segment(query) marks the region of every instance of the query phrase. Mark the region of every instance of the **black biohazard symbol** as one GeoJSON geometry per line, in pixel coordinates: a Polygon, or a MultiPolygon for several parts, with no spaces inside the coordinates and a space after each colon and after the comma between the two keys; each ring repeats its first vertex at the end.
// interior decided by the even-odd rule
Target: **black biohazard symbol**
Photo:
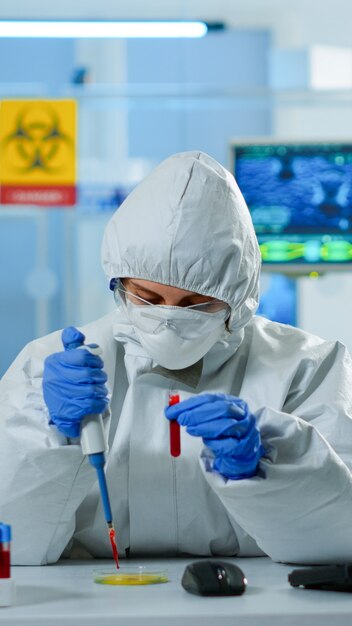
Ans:
{"type": "Polygon", "coordinates": [[[65,155],[67,158],[67,149],[73,151],[73,143],[71,138],[62,131],[58,115],[52,107],[48,106],[26,107],[19,112],[16,119],[13,131],[3,139],[3,149],[8,152],[9,162],[14,161],[18,165],[13,164],[13,169],[20,173],[24,174],[40,170],[49,174],[60,172],[65,166],[65,155]]]}

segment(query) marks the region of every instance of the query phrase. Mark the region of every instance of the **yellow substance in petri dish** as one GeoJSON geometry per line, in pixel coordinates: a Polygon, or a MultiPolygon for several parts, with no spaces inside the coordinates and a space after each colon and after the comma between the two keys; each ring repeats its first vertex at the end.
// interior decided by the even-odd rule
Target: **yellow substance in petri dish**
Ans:
{"type": "Polygon", "coordinates": [[[94,578],[94,582],[99,584],[110,585],[126,585],[130,586],[137,585],[145,585],[163,583],[168,582],[168,578],[166,574],[160,573],[139,573],[128,573],[114,574],[102,575],[96,574],[94,578]]]}

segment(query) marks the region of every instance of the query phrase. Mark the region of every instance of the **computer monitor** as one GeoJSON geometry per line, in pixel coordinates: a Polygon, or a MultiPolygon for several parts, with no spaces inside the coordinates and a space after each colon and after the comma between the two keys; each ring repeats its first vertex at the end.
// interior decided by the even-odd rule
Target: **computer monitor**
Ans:
{"type": "Polygon", "coordinates": [[[259,140],[234,140],[231,144],[232,170],[249,208],[262,254],[263,268],[286,272],[303,272],[352,269],[352,142],[332,141],[311,142],[259,140]]]}

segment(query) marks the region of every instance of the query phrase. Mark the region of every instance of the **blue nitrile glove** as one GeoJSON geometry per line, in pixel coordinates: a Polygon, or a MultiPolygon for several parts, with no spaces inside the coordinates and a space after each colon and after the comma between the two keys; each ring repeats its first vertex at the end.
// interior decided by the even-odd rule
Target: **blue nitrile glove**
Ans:
{"type": "Polygon", "coordinates": [[[65,351],[52,354],[44,360],[43,389],[44,399],[49,410],[50,418],[50,424],[55,424],[59,431],[69,438],[79,437],[80,431],[80,423],[87,414],[100,414],[106,409],[108,402],[108,391],[106,386],[107,376],[103,369],[104,364],[101,358],[84,349],[74,349],[84,344],[85,336],[74,327],[68,327],[62,331],[62,340],[65,351]]]}
{"type": "Polygon", "coordinates": [[[256,425],[256,418],[250,411],[246,402],[234,396],[220,393],[208,393],[195,396],[166,408],[165,415],[170,420],[176,419],[179,425],[186,426],[186,430],[190,435],[202,437],[205,445],[213,451],[215,457],[213,469],[229,479],[235,480],[252,477],[257,473],[259,460],[265,451],[261,444],[260,432],[256,425]]]}

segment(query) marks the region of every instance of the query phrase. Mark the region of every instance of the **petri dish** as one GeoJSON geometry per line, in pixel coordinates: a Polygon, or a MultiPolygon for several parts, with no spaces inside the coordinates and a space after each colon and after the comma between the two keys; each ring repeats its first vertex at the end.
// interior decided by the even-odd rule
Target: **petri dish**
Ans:
{"type": "Polygon", "coordinates": [[[98,584],[109,585],[123,585],[127,586],[146,585],[165,583],[169,580],[166,570],[159,569],[146,566],[132,565],[124,565],[122,564],[119,570],[115,569],[93,570],[93,581],[98,584]]]}

